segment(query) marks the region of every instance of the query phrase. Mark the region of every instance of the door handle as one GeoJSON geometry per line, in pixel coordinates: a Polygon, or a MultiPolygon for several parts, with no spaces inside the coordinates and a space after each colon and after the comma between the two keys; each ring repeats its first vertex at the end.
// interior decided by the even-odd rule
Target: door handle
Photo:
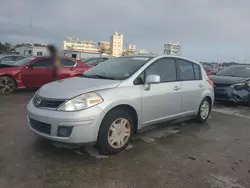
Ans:
{"type": "Polygon", "coordinates": [[[181,88],[177,86],[173,86],[175,87],[172,89],[177,90],[179,90],[181,88]]]}
{"type": "Polygon", "coordinates": [[[201,84],[199,84],[200,89],[202,87],[204,86],[201,84]]]}

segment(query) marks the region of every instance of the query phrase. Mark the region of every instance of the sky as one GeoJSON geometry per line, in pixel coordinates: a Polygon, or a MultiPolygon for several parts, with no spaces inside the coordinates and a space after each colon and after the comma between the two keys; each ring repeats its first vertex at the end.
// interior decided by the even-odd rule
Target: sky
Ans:
{"type": "Polygon", "coordinates": [[[248,0],[90,0],[0,0],[0,42],[20,43],[25,42],[52,43],[58,45],[62,45],[62,41],[68,36],[75,37],[84,40],[92,40],[97,41],[110,39],[110,35],[115,31],[122,33],[124,36],[124,44],[135,44],[138,49],[144,49],[151,52],[162,53],[165,43],[178,41],[182,47],[182,56],[196,60],[205,61],[229,61],[250,62],[249,43],[250,45],[250,1],[248,0]]]}

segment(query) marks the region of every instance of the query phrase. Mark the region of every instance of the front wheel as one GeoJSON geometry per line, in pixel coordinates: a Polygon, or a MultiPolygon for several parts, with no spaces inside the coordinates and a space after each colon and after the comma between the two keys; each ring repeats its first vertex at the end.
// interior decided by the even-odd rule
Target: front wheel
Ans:
{"type": "Polygon", "coordinates": [[[0,94],[7,94],[11,93],[15,91],[17,86],[16,87],[16,83],[14,79],[10,77],[6,76],[1,76],[0,79],[0,94]]]}
{"type": "Polygon", "coordinates": [[[205,122],[208,118],[210,114],[211,110],[211,103],[209,99],[208,98],[204,98],[201,103],[198,111],[197,118],[196,116],[197,121],[201,122],[201,123],[205,122]]]}
{"type": "Polygon", "coordinates": [[[104,118],[101,124],[101,126],[99,132],[97,144],[98,149],[104,154],[113,154],[118,153],[125,149],[128,145],[130,141],[133,134],[133,127],[134,127],[132,119],[128,113],[125,110],[121,109],[116,109],[111,111],[104,117],[104,118]]]}

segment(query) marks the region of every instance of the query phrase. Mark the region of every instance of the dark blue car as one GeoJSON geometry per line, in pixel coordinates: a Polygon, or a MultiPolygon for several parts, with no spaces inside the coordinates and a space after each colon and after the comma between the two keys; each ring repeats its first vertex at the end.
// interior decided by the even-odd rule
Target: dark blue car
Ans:
{"type": "Polygon", "coordinates": [[[222,70],[214,75],[213,75],[209,77],[214,83],[215,100],[218,101],[224,101],[237,103],[246,105],[250,105],[249,95],[250,91],[250,65],[232,65],[222,70]]]}

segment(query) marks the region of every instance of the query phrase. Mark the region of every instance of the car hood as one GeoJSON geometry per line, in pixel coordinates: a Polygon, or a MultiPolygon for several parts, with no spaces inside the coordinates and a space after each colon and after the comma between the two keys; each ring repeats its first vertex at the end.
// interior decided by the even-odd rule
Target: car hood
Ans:
{"type": "Polygon", "coordinates": [[[109,89],[117,87],[120,83],[121,81],[114,80],[98,79],[90,78],[76,77],[72,77],[74,78],[69,78],[56,81],[52,82],[41,87],[37,94],[42,97],[48,98],[65,99],[69,99],[81,94],[90,92],[98,90],[109,89]]]}
{"type": "Polygon", "coordinates": [[[213,75],[208,77],[213,81],[215,85],[218,84],[229,84],[227,85],[233,84],[245,82],[249,80],[250,80],[250,78],[238,77],[222,76],[217,75],[213,75]]]}

